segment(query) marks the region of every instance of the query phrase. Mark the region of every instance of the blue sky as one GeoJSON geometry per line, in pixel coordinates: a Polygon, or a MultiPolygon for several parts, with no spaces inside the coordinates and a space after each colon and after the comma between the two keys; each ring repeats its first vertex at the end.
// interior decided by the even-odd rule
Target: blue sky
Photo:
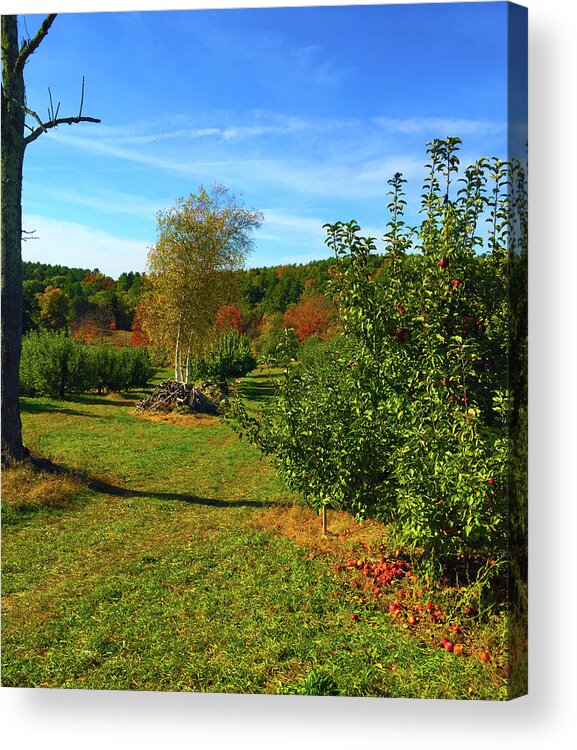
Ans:
{"type": "MultiPolygon", "coordinates": [[[[24,259],[100,269],[113,277],[130,270],[145,270],[147,249],[156,238],[156,212],[197,191],[200,185],[224,184],[248,206],[262,210],[266,219],[257,234],[249,266],[299,262],[327,256],[322,223],[355,218],[366,233],[380,238],[385,229],[387,179],[400,170],[408,180],[409,203],[416,204],[424,175],[425,142],[435,137],[458,136],[463,139],[462,160],[467,163],[483,155],[507,157],[506,2],[395,5],[88,13],[59,15],[44,42],[26,65],[27,105],[45,117],[49,86],[62,116],[77,114],[82,76],[87,77],[83,114],[101,117],[102,124],[64,125],[41,136],[26,151],[23,196],[24,229],[36,231],[38,239],[23,244],[24,259]]],[[[43,16],[25,15],[26,26],[33,36],[43,16]]]]}

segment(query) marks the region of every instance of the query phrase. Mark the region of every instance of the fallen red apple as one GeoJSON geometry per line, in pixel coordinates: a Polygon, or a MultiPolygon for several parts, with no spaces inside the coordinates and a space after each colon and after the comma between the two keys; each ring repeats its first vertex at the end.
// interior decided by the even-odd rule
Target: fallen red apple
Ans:
{"type": "Polygon", "coordinates": [[[454,645],[453,653],[454,651],[455,655],[462,655],[464,649],[462,644],[458,643],[454,645]]]}
{"type": "Polygon", "coordinates": [[[350,620],[353,621],[357,621],[358,619],[358,615],[354,613],[353,612],[350,616],[350,620]]]}
{"type": "Polygon", "coordinates": [[[489,653],[485,651],[486,652],[482,652],[479,656],[479,659],[484,662],[486,662],[490,661],[490,657],[489,653]]]}

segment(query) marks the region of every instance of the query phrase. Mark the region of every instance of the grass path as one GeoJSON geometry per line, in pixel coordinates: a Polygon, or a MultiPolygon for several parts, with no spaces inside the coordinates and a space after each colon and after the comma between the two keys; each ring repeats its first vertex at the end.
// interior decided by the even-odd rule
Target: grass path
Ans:
{"type": "MultiPolygon", "coordinates": [[[[216,418],[175,417],[172,421],[139,417],[130,398],[83,397],[77,403],[25,398],[23,405],[24,434],[34,453],[63,468],[83,471],[87,479],[61,503],[28,503],[33,483],[42,481],[35,496],[48,495],[52,480],[47,474],[35,479],[25,467],[3,473],[2,682],[4,686],[26,686],[183,691],[312,693],[447,698],[504,698],[503,686],[495,671],[473,659],[458,659],[415,638],[352,587],[347,572],[335,569],[335,553],[354,552],[361,533],[350,519],[338,517],[341,534],[321,540],[315,515],[298,507],[265,461],[216,418]]],[[[262,375],[247,380],[244,391],[255,409],[268,392],[262,375]]]]}

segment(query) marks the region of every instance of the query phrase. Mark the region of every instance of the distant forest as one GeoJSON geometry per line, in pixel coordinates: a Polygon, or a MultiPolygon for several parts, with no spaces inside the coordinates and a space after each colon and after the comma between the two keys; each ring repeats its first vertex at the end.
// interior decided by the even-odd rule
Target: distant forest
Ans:
{"type": "MultiPolygon", "coordinates": [[[[146,274],[138,272],[122,273],[116,280],[95,269],[77,268],[27,261],[23,263],[24,332],[38,329],[71,330],[73,335],[90,340],[119,331],[133,332],[132,344],[146,343],[146,337],[141,335],[138,308],[146,283],[146,274]]],[[[334,258],[305,263],[253,268],[237,272],[238,282],[235,296],[218,317],[249,336],[259,350],[259,344],[275,336],[281,328],[292,328],[301,341],[315,334],[323,337],[331,331],[336,315],[333,303],[326,297],[334,258]]],[[[376,273],[383,262],[382,256],[374,255],[370,273],[376,273]]],[[[116,343],[130,343],[130,337],[114,337],[116,343]]]]}

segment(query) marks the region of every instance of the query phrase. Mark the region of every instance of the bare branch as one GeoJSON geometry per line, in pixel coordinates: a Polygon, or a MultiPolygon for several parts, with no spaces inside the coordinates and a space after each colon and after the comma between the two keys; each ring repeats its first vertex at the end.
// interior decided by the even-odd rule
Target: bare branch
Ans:
{"type": "Polygon", "coordinates": [[[40,28],[33,39],[24,43],[21,47],[18,56],[14,65],[14,74],[20,74],[28,58],[33,54],[47,34],[55,19],[57,14],[50,14],[45,18],[40,27],[40,28]]]}
{"type": "Polygon", "coordinates": [[[97,118],[82,116],[85,90],[85,76],[82,77],[81,96],[79,110],[79,114],[75,117],[58,118],[58,114],[60,107],[60,101],[55,112],[50,88],[48,88],[50,102],[50,106],[48,112],[49,120],[43,124],[38,116],[33,112],[25,108],[28,113],[35,117],[40,126],[36,129],[28,128],[32,131],[24,140],[25,146],[37,139],[41,133],[46,131],[61,124],[71,124],[83,122],[101,123],[101,120],[97,118]]]}
{"type": "Polygon", "coordinates": [[[44,123],[40,123],[40,126],[32,131],[24,140],[25,146],[37,139],[43,132],[62,124],[73,124],[83,122],[101,123],[101,120],[97,118],[82,116],[78,116],[74,117],[57,118],[44,123]]]}
{"type": "Polygon", "coordinates": [[[48,90],[50,102],[50,106],[48,111],[48,115],[49,121],[53,121],[58,117],[58,113],[60,108],[60,102],[58,102],[55,112],[54,108],[51,91],[50,87],[48,87],[48,90]]]}
{"type": "MultiPolygon", "coordinates": [[[[42,122],[38,114],[34,111],[25,106],[24,104],[11,97],[5,97],[10,101],[20,107],[29,115],[34,118],[37,122],[41,131],[45,127],[42,122]]],[[[32,127],[25,123],[25,127],[29,129],[32,133],[34,130],[32,127]]]]}
{"type": "MultiPolygon", "coordinates": [[[[38,237],[34,236],[21,236],[22,241],[34,240],[38,239],[38,237]]],[[[37,230],[32,230],[28,231],[23,229],[21,230],[22,234],[23,235],[34,235],[36,231],[37,230]]]]}
{"type": "Polygon", "coordinates": [[[30,34],[27,27],[26,18],[24,15],[22,18],[24,25],[26,31],[27,41],[30,41],[30,34]]]}
{"type": "Polygon", "coordinates": [[[79,112],[79,118],[82,114],[82,112],[84,97],[85,77],[83,75],[82,81],[81,98],[79,112]]]}

